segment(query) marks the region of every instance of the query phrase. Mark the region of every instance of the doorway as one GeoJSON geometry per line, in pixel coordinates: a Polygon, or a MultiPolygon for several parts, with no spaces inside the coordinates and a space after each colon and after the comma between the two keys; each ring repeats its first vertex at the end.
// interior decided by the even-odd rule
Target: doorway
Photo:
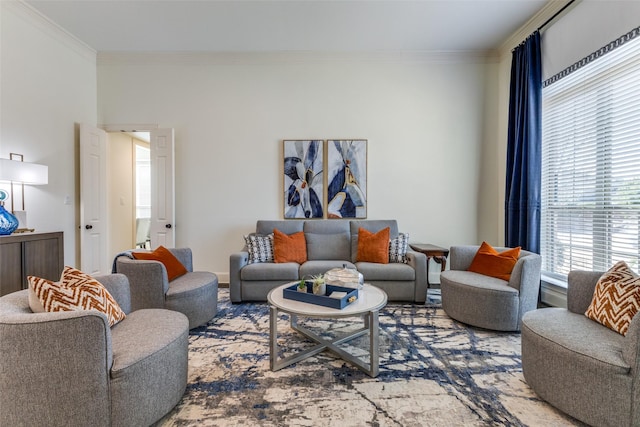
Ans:
{"type": "Polygon", "coordinates": [[[110,271],[114,255],[133,248],[136,243],[136,223],[138,204],[142,215],[150,210],[150,248],[156,248],[161,245],[168,247],[175,247],[174,198],[174,129],[159,129],[151,124],[136,128],[149,129],[150,141],[140,145],[145,146],[148,142],[150,152],[147,161],[141,160],[141,164],[146,163],[150,172],[150,203],[135,200],[136,186],[134,178],[136,166],[134,138],[126,132],[135,132],[136,127],[103,125],[103,129],[80,123],[80,208],[79,217],[80,263],[82,270],[94,274],[106,274],[110,271]]]}
{"type": "Polygon", "coordinates": [[[137,135],[140,139],[134,139],[134,155],[135,209],[135,238],[134,242],[136,248],[151,249],[150,242],[151,210],[151,156],[149,140],[150,136],[149,132],[138,132],[144,135],[137,135]]]}
{"type": "Polygon", "coordinates": [[[107,205],[109,230],[118,230],[118,233],[110,233],[108,248],[108,253],[113,254],[134,248],[143,248],[150,249],[151,201],[151,171],[150,132],[108,132],[108,152],[107,175],[109,194],[107,205]]]}

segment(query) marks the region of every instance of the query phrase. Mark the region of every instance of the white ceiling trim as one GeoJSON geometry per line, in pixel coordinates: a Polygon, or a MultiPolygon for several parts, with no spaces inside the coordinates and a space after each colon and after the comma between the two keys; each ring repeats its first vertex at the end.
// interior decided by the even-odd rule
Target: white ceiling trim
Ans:
{"type": "Polygon", "coordinates": [[[28,4],[21,0],[0,0],[3,10],[13,13],[17,16],[30,23],[36,28],[62,43],[93,63],[95,63],[97,52],[87,44],[73,35],[53,21],[28,4]]]}
{"type": "Polygon", "coordinates": [[[244,65],[294,63],[361,62],[384,63],[491,63],[500,61],[498,51],[481,51],[426,52],[407,51],[391,52],[311,52],[307,51],[269,52],[192,52],[188,53],[172,52],[159,53],[107,52],[98,52],[97,57],[97,65],[130,65],[153,64],[164,65],[168,64],[201,65],[227,65],[231,64],[244,65]]]}

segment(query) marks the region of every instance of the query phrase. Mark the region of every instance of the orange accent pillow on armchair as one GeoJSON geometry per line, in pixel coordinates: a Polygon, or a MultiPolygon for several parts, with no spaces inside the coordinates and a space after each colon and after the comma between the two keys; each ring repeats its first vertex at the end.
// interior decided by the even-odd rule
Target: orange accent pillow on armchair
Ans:
{"type": "Polygon", "coordinates": [[[511,273],[520,255],[521,247],[506,250],[500,253],[487,243],[483,242],[473,260],[467,271],[474,272],[488,276],[497,278],[508,281],[510,279],[511,273]]]}
{"type": "Polygon", "coordinates": [[[375,233],[373,233],[363,228],[359,228],[358,235],[358,241],[356,261],[359,262],[368,262],[385,264],[389,264],[389,252],[390,228],[387,227],[375,233]]]}
{"type": "Polygon", "coordinates": [[[296,262],[296,263],[301,264],[307,261],[306,239],[303,231],[288,235],[276,229],[273,229],[273,239],[274,261],[276,263],[296,262]]]}
{"type": "Polygon", "coordinates": [[[163,246],[160,246],[152,252],[132,252],[133,257],[138,260],[153,260],[161,262],[164,265],[167,272],[168,280],[171,281],[178,277],[182,276],[188,272],[182,263],[168,249],[163,246]]]}

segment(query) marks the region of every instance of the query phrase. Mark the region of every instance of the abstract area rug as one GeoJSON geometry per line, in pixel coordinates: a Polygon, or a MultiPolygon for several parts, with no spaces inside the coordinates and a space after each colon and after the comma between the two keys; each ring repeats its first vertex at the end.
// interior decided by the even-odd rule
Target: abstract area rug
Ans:
{"type": "MultiPolygon", "coordinates": [[[[191,331],[189,347],[189,380],[186,392],[179,404],[156,425],[163,426],[492,426],[573,426],[581,424],[556,410],[537,397],[524,381],[520,363],[520,334],[500,333],[467,327],[448,318],[436,302],[423,305],[389,303],[380,313],[380,374],[373,378],[327,351],[275,372],[269,367],[269,317],[267,303],[230,304],[227,289],[220,289],[219,314],[207,325],[191,331]]],[[[284,357],[313,344],[289,328],[288,316],[282,315],[278,321],[279,341],[284,357]]],[[[328,320],[308,319],[303,325],[326,336],[341,333],[361,325],[361,319],[328,320]]],[[[355,347],[365,349],[369,340],[366,336],[350,343],[355,347]]]]}

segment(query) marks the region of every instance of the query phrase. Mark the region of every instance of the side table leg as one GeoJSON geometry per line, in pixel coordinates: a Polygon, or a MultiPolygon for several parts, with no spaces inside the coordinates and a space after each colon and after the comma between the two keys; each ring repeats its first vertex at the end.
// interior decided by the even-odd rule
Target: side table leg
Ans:
{"type": "Polygon", "coordinates": [[[427,289],[431,288],[430,287],[429,271],[430,269],[430,262],[432,258],[432,256],[427,255],[426,264],[426,273],[427,289]]]}

